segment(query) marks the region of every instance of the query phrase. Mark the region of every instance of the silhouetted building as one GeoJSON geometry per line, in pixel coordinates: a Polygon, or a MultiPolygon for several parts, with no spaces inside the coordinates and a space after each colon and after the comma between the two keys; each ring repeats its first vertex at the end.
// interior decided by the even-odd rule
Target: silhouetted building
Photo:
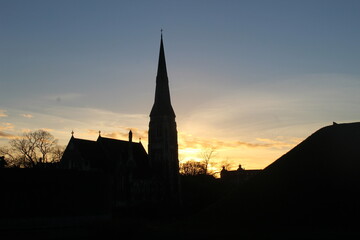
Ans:
{"type": "Polygon", "coordinates": [[[260,173],[263,170],[257,169],[245,170],[240,164],[237,170],[226,170],[224,166],[222,170],[221,169],[220,176],[222,181],[228,183],[239,184],[243,183],[253,177],[260,173]]]}
{"type": "Polygon", "coordinates": [[[91,171],[106,173],[112,186],[115,205],[119,206],[145,201],[151,201],[152,196],[149,195],[152,185],[150,178],[149,163],[147,154],[141,143],[132,142],[132,133],[130,130],[129,135],[129,141],[118,140],[99,136],[96,141],[79,139],[72,136],[64,152],[61,162],[62,168],[84,171],[91,171]]]}
{"type": "Polygon", "coordinates": [[[179,185],[179,171],[178,150],[177,133],[174,110],[171,105],[163,42],[161,34],[159,60],[156,80],[155,101],[150,114],[148,155],[143,147],[141,143],[136,143],[132,142],[132,131],[129,132],[129,141],[125,141],[101,137],[100,134],[96,141],[78,139],[72,136],[66,148],[63,156],[61,160],[61,166],[66,169],[71,169],[83,171],[100,171],[108,174],[113,191],[115,206],[132,204],[140,202],[164,202],[172,204],[176,204],[180,202],[179,185]]]}

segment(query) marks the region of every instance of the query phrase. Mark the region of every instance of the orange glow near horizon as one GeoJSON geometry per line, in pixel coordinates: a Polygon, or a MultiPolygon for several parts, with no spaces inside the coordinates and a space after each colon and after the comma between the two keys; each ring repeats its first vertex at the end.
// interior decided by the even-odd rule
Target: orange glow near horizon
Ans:
{"type": "MultiPolygon", "coordinates": [[[[230,170],[236,170],[240,164],[246,169],[263,169],[301,142],[301,138],[287,138],[279,137],[275,139],[257,138],[250,141],[243,141],[236,139],[225,138],[217,137],[219,138],[199,137],[195,136],[186,132],[178,131],[179,158],[179,162],[182,163],[189,161],[202,161],[201,153],[205,150],[211,148],[215,150],[215,153],[211,159],[209,165],[209,169],[213,172],[219,172],[224,165],[230,170]]],[[[141,142],[146,151],[148,147],[148,141],[146,128],[139,129],[135,128],[121,127],[120,130],[109,129],[108,131],[101,131],[101,136],[128,141],[128,133],[130,129],[133,133],[133,142],[141,142]]],[[[92,129],[74,129],[74,137],[85,139],[96,141],[100,131],[92,129]]],[[[71,136],[70,131],[49,131],[57,138],[62,135],[60,143],[58,144],[66,146],[71,136]]]]}
{"type": "MultiPolygon", "coordinates": [[[[276,140],[262,138],[258,138],[251,142],[241,141],[234,139],[207,138],[205,137],[202,138],[194,136],[185,132],[178,132],[179,158],[179,162],[181,163],[189,161],[201,161],[202,159],[201,154],[204,150],[212,148],[216,151],[210,162],[209,167],[213,172],[220,171],[224,164],[230,170],[236,170],[240,164],[246,169],[263,169],[276,160],[299,143],[302,140],[297,138],[296,139],[276,140]]],[[[100,136],[124,140],[128,140],[128,131],[131,129],[133,133],[133,141],[137,142],[141,142],[147,152],[148,144],[147,131],[139,129],[126,127],[121,131],[102,131],[100,136]]],[[[75,132],[75,137],[93,140],[96,140],[99,134],[99,131],[93,130],[88,130],[81,134],[82,131],[75,132]]]]}
{"type": "Polygon", "coordinates": [[[221,171],[222,166],[226,166],[230,170],[236,170],[240,164],[246,169],[263,169],[283,155],[301,141],[301,139],[289,139],[286,141],[281,141],[259,138],[252,142],[246,142],[235,140],[221,140],[214,138],[210,139],[206,138],[199,138],[185,133],[179,132],[178,140],[179,142],[179,159],[180,163],[192,160],[197,161],[202,161],[201,154],[204,150],[211,148],[215,150],[215,153],[211,159],[209,168],[214,172],[221,171]]]}

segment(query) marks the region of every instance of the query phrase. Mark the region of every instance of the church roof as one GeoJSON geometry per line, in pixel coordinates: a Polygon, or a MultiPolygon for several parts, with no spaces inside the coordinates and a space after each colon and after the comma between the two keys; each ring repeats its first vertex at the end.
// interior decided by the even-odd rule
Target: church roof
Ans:
{"type": "Polygon", "coordinates": [[[175,113],[172,107],[171,103],[169,87],[165,57],[163,41],[162,34],[161,36],[160,47],[158,67],[156,80],[155,101],[150,114],[151,117],[156,116],[166,116],[175,117],[175,113]]]}
{"type": "Polygon", "coordinates": [[[146,152],[141,143],[131,142],[131,147],[129,141],[118,140],[99,136],[97,141],[85,140],[72,137],[65,151],[61,161],[64,163],[70,160],[89,162],[92,169],[101,169],[107,171],[112,171],[115,166],[119,166],[123,169],[128,167],[128,161],[130,158],[129,152],[132,151],[132,159],[134,160],[136,172],[143,172],[148,166],[148,157],[146,152]]]}
{"type": "Polygon", "coordinates": [[[100,145],[102,149],[105,153],[107,157],[112,158],[120,158],[127,157],[127,153],[129,148],[129,142],[121,140],[114,139],[102,137],[100,135],[97,140],[97,143],[100,144],[100,145]]]}
{"type": "Polygon", "coordinates": [[[131,147],[129,141],[120,140],[116,139],[101,137],[99,136],[97,140],[104,152],[108,159],[122,159],[122,165],[128,165],[130,146],[132,152],[134,163],[137,168],[141,168],[147,166],[148,158],[146,151],[141,143],[131,142],[131,147]]]}
{"type": "Polygon", "coordinates": [[[101,168],[104,161],[103,162],[104,157],[101,153],[101,149],[100,149],[98,144],[94,141],[76,138],[72,137],[69,143],[70,152],[71,151],[75,149],[76,149],[77,153],[80,154],[82,160],[86,160],[87,161],[93,166],[97,168],[101,168]]]}

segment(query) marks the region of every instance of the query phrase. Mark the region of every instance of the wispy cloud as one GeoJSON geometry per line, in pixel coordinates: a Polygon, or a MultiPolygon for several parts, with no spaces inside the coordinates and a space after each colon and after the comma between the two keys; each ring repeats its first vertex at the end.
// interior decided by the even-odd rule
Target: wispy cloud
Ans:
{"type": "Polygon", "coordinates": [[[58,105],[45,104],[41,106],[32,106],[31,111],[25,112],[22,110],[12,109],[14,119],[10,119],[16,124],[16,129],[13,131],[21,133],[21,129],[26,129],[29,131],[33,131],[39,129],[51,129],[55,137],[58,138],[61,144],[66,144],[71,136],[71,131],[75,131],[75,136],[86,139],[97,139],[99,129],[102,133],[102,136],[114,137],[118,139],[127,139],[129,130],[133,130],[133,138],[136,142],[140,137],[143,142],[147,137],[147,132],[148,118],[147,114],[135,113],[126,113],[111,111],[95,108],[58,105]],[[32,117],[36,117],[36,121],[23,121],[27,119],[32,117]]]}
{"type": "Polygon", "coordinates": [[[11,139],[16,138],[16,136],[2,131],[0,129],[0,138],[11,139]]]}
{"type": "MultiPolygon", "coordinates": [[[[77,122],[82,124],[91,125],[95,128],[95,127],[102,131],[108,128],[115,128],[121,126],[138,126],[140,121],[144,121],[143,125],[147,123],[143,120],[147,119],[147,115],[143,114],[130,114],[118,112],[108,111],[96,108],[82,107],[57,106],[46,109],[46,114],[42,113],[43,117],[50,117],[60,119],[64,122],[72,121],[73,123],[77,122]]],[[[70,122],[67,124],[71,124],[70,122]]]]}
{"type": "Polygon", "coordinates": [[[251,148],[277,148],[279,149],[293,147],[295,143],[292,141],[288,142],[290,141],[284,142],[286,141],[279,141],[271,139],[259,138],[255,139],[259,142],[255,143],[253,143],[237,141],[235,145],[236,146],[243,146],[251,148]]]}
{"type": "Polygon", "coordinates": [[[0,109],[0,117],[6,117],[9,115],[6,114],[6,110],[0,109]]]}
{"type": "Polygon", "coordinates": [[[279,148],[279,149],[292,147],[296,144],[292,138],[287,141],[282,141],[270,139],[261,138],[257,138],[254,142],[250,142],[237,140],[221,140],[214,138],[205,138],[195,137],[191,135],[180,133],[179,136],[179,144],[180,149],[185,149],[189,148],[194,149],[203,149],[207,148],[212,147],[220,149],[233,148],[238,148],[242,147],[251,148],[279,148]]]}
{"type": "Polygon", "coordinates": [[[5,123],[1,122],[0,125],[0,130],[6,130],[13,129],[14,128],[14,124],[6,122],[5,123]]]}
{"type": "Polygon", "coordinates": [[[22,117],[29,118],[29,119],[34,117],[33,116],[32,114],[21,114],[22,117]]]}
{"type": "Polygon", "coordinates": [[[35,130],[35,129],[26,128],[22,128],[21,131],[22,134],[31,132],[35,130]]]}
{"type": "Polygon", "coordinates": [[[15,126],[11,123],[0,123],[0,138],[11,139],[16,137],[15,135],[5,132],[7,130],[12,130],[14,127],[15,126]]]}
{"type": "Polygon", "coordinates": [[[42,130],[49,132],[53,132],[56,130],[49,128],[39,128],[42,130]]]}

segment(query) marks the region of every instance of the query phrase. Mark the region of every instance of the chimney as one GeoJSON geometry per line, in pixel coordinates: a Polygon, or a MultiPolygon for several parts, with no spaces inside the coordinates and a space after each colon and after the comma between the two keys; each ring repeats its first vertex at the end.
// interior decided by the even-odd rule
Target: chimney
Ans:
{"type": "Polygon", "coordinates": [[[130,129],[129,134],[129,142],[132,142],[132,131],[130,129]]]}

